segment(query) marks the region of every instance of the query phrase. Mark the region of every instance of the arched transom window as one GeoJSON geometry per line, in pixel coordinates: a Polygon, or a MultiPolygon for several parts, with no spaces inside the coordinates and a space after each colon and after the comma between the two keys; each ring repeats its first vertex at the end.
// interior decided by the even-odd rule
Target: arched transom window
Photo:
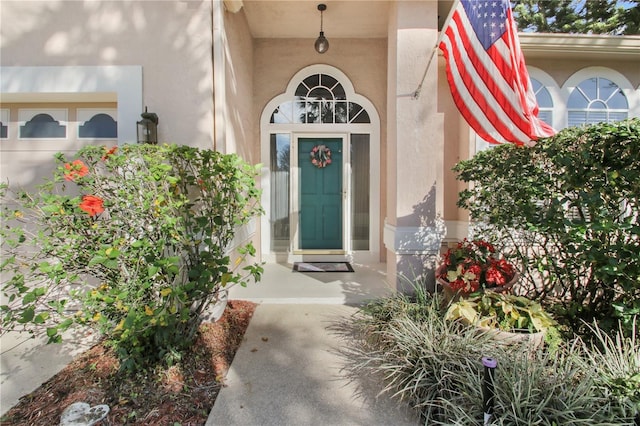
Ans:
{"type": "Polygon", "coordinates": [[[626,97],[617,84],[603,77],[594,77],[583,81],[574,89],[569,98],[568,103],[568,122],[569,126],[575,126],[585,124],[590,124],[600,122],[611,122],[626,119],[628,115],[628,102],[626,97]]]}
{"type": "Polygon", "coordinates": [[[282,103],[274,110],[271,116],[270,123],[275,124],[301,124],[322,123],[329,124],[342,123],[346,124],[353,123],[371,123],[370,118],[366,110],[359,104],[349,100],[341,83],[329,75],[318,73],[307,77],[297,86],[293,99],[282,103]]]}

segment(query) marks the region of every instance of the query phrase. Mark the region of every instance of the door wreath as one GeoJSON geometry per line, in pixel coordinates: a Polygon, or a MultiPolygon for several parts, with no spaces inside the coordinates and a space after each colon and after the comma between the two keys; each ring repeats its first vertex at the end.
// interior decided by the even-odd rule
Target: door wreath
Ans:
{"type": "Polygon", "coordinates": [[[310,153],[311,162],[315,167],[320,168],[324,168],[331,164],[332,160],[331,159],[331,150],[327,146],[323,145],[317,145],[313,147],[310,153]]]}

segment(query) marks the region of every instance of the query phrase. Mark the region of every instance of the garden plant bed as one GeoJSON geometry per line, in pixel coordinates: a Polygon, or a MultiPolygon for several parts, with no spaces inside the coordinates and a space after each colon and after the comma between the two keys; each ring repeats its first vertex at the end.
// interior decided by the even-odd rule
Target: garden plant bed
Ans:
{"type": "Polygon", "coordinates": [[[107,404],[111,411],[99,425],[143,424],[148,425],[203,425],[223,384],[223,380],[245,333],[256,306],[253,302],[230,300],[222,318],[217,323],[205,323],[201,325],[199,335],[191,351],[185,354],[181,364],[166,368],[158,367],[151,371],[131,376],[126,376],[118,372],[118,361],[111,350],[100,343],[79,356],[61,371],[33,392],[21,398],[20,402],[2,417],[1,425],[58,425],[63,410],[74,402],[85,402],[91,405],[107,404]]]}

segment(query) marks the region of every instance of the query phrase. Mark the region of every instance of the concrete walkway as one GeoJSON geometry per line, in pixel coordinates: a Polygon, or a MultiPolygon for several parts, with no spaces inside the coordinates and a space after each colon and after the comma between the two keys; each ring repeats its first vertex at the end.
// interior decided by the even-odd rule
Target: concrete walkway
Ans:
{"type": "MultiPolygon", "coordinates": [[[[261,283],[232,289],[230,299],[253,300],[259,304],[242,343],[230,368],[226,382],[209,415],[207,425],[244,426],[277,425],[369,425],[417,425],[420,421],[385,397],[375,398],[381,387],[367,378],[350,381],[341,369],[348,362],[340,352],[347,344],[335,330],[335,326],[357,310],[353,306],[390,293],[381,265],[354,265],[356,273],[299,273],[284,265],[268,264],[261,283]]],[[[0,344],[0,414],[4,414],[23,396],[31,392],[52,377],[77,355],[95,344],[96,336],[67,334],[63,344],[45,345],[44,341],[17,334],[9,334],[2,337],[0,344]]]]}
{"type": "Polygon", "coordinates": [[[233,361],[226,379],[226,386],[221,391],[208,418],[207,426],[220,425],[368,425],[418,425],[420,420],[385,397],[375,398],[381,388],[378,383],[370,383],[370,378],[363,378],[357,382],[349,381],[341,370],[347,361],[339,351],[346,343],[333,329],[357,309],[342,305],[296,304],[263,304],[258,306],[242,343],[233,361]]]}
{"type": "Polygon", "coordinates": [[[26,333],[11,332],[3,335],[0,341],[0,415],[2,415],[19,402],[21,397],[30,393],[56,374],[78,355],[92,347],[98,340],[97,335],[77,330],[64,333],[64,343],[47,345],[45,337],[32,338],[26,333]]]}

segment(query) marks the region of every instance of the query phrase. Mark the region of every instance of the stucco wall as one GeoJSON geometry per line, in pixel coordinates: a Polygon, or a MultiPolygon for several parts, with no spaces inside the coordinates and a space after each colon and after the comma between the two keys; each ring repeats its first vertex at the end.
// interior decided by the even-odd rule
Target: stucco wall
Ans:
{"type": "Polygon", "coordinates": [[[582,59],[564,60],[537,58],[526,58],[527,66],[533,66],[542,69],[550,75],[559,86],[563,86],[568,78],[580,70],[590,67],[606,67],[617,71],[624,75],[629,81],[634,88],[640,87],[640,61],[637,57],[635,61],[620,61],[598,58],[587,60],[582,59]]]}
{"type": "Polygon", "coordinates": [[[395,2],[392,6],[389,20],[388,87],[388,109],[390,117],[394,117],[395,123],[389,126],[387,151],[389,162],[387,176],[389,196],[384,234],[384,241],[387,252],[387,274],[389,281],[399,289],[410,291],[406,286],[418,279],[425,278],[428,282],[435,255],[439,250],[441,241],[436,226],[436,218],[442,213],[444,188],[443,183],[443,116],[437,105],[438,79],[437,60],[429,61],[437,38],[437,8],[428,2],[395,2]]]}
{"type": "Polygon", "coordinates": [[[159,137],[161,141],[173,142],[202,147],[211,147],[213,130],[211,36],[211,3],[206,1],[100,1],[84,2],[57,0],[40,1],[2,0],[0,24],[2,55],[0,59],[2,66],[16,66],[141,65],[143,70],[143,102],[140,113],[145,105],[159,116],[159,137]]]}
{"type": "Polygon", "coordinates": [[[226,151],[238,153],[246,160],[254,164],[260,161],[260,152],[257,128],[257,116],[248,112],[253,111],[254,98],[253,91],[253,42],[244,13],[226,13],[224,15],[225,25],[225,71],[226,137],[226,151]]]}
{"type": "Polygon", "coordinates": [[[255,68],[254,79],[254,116],[259,117],[266,103],[277,95],[283,93],[292,76],[301,69],[312,64],[326,64],[336,67],[345,73],[353,84],[356,92],[368,98],[375,106],[381,119],[382,134],[385,134],[386,124],[385,108],[386,100],[386,56],[387,44],[386,39],[332,39],[329,51],[322,55],[315,52],[313,39],[256,39],[254,43],[254,64],[255,68]]]}
{"type": "Polygon", "coordinates": [[[468,222],[468,214],[457,207],[458,192],[465,188],[464,183],[457,181],[455,173],[451,170],[458,161],[469,158],[470,144],[470,130],[454,103],[446,77],[444,57],[440,53],[437,59],[438,69],[438,111],[443,114],[444,124],[443,129],[443,184],[444,188],[442,217],[447,222],[448,238],[454,239],[459,237],[454,229],[458,222],[468,222]]]}

